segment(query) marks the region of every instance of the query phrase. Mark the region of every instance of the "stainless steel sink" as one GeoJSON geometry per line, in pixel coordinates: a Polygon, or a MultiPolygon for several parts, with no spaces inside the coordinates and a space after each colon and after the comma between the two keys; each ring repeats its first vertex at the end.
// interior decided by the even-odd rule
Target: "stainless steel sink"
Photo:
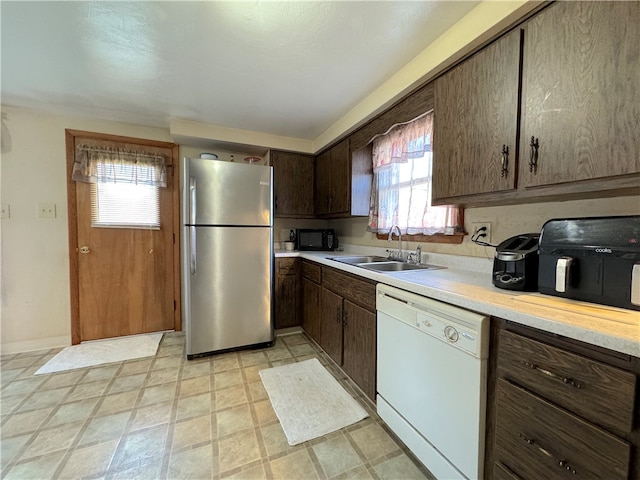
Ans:
{"type": "Polygon", "coordinates": [[[446,268],[428,264],[416,264],[395,260],[380,256],[345,256],[343,257],[333,257],[332,260],[366,269],[383,273],[390,272],[397,272],[417,270],[439,269],[446,268]]]}
{"type": "Polygon", "coordinates": [[[380,272],[395,272],[415,270],[440,269],[445,267],[426,264],[414,264],[398,261],[386,261],[388,262],[358,264],[357,266],[367,269],[380,272]]]}
{"type": "Polygon", "coordinates": [[[344,257],[335,257],[330,260],[333,260],[352,265],[356,265],[365,263],[388,262],[389,260],[388,258],[380,256],[346,256],[344,257]]]}

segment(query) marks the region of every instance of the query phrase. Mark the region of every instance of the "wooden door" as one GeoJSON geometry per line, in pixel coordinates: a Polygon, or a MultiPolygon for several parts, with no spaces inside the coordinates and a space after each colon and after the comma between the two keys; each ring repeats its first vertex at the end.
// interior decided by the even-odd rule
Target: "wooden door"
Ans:
{"type": "Polygon", "coordinates": [[[518,97],[520,54],[520,31],[516,30],[478,53],[435,81],[433,188],[433,198],[438,199],[515,189],[516,170],[518,97]]]}
{"type": "Polygon", "coordinates": [[[179,304],[178,209],[178,187],[173,168],[178,152],[177,146],[168,143],[71,131],[67,131],[68,185],[72,307],[72,343],[91,340],[166,330],[180,330],[179,304]],[[164,155],[167,163],[167,188],[159,188],[160,229],[136,228],[108,228],[92,226],[92,189],[96,185],[71,180],[71,169],[77,145],[83,144],[141,150],[164,155]]]}
{"type": "Polygon", "coordinates": [[[640,2],[557,2],[525,24],[520,170],[521,183],[526,187],[530,187],[601,178],[640,172],[640,142],[638,138],[638,120],[640,116],[640,45],[638,33],[640,22],[640,2]],[[528,164],[532,154],[531,137],[534,141],[533,153],[538,165],[531,170],[528,164]]]}
{"type": "Polygon", "coordinates": [[[286,152],[272,151],[271,158],[274,171],[274,213],[276,217],[314,217],[314,156],[286,152]]]}
{"type": "Polygon", "coordinates": [[[325,351],[338,365],[342,365],[343,336],[342,315],[342,306],[343,298],[321,286],[321,296],[320,300],[321,310],[320,327],[321,331],[320,336],[320,345],[325,351]]]}
{"type": "Polygon", "coordinates": [[[302,311],[302,326],[309,336],[320,345],[320,286],[307,278],[302,278],[302,311]]]}
{"type": "Polygon", "coordinates": [[[376,386],[376,314],[361,307],[345,299],[344,304],[343,368],[345,372],[364,392],[370,399],[375,400],[376,386]]]}

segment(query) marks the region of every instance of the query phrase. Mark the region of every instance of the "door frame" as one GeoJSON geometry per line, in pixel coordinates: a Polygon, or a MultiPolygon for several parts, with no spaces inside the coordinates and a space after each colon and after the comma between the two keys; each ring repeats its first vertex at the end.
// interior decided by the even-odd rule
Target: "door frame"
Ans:
{"type": "Polygon", "coordinates": [[[75,156],[75,137],[81,137],[99,140],[133,144],[142,146],[172,149],[172,165],[167,167],[173,170],[172,194],[173,216],[172,222],[173,244],[173,265],[174,283],[173,287],[174,301],[174,331],[182,330],[181,317],[180,247],[180,189],[179,166],[179,145],[169,142],[160,141],[69,129],[65,129],[67,180],[67,201],[69,244],[70,290],[71,344],[75,345],[81,343],[81,337],[79,311],[79,275],[77,211],[76,184],[71,178],[75,156]]]}

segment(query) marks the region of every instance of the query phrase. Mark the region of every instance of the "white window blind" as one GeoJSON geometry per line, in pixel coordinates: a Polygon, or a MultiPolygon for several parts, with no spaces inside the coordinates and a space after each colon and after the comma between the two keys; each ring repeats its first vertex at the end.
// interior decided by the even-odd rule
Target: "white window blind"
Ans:
{"type": "Polygon", "coordinates": [[[96,227],[155,229],[160,229],[159,187],[150,185],[130,183],[93,183],[91,187],[92,226],[96,227]]]}

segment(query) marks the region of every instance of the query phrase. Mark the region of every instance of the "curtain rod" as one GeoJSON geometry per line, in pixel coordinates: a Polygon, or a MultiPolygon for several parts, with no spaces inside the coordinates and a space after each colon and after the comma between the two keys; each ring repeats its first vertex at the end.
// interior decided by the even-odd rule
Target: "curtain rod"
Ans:
{"type": "Polygon", "coordinates": [[[161,154],[156,154],[149,152],[130,150],[112,147],[92,147],[85,145],[79,145],[77,148],[78,150],[96,153],[124,153],[129,155],[133,155],[148,158],[165,160],[165,156],[161,154]]]}

